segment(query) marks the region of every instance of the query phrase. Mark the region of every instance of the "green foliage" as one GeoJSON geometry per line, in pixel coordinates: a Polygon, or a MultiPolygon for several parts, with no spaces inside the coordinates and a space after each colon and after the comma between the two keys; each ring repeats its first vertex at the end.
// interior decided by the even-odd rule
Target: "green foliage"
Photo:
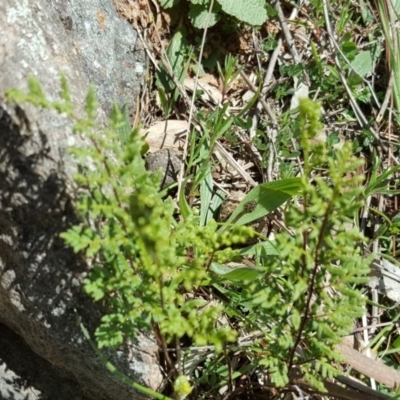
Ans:
{"type": "Polygon", "coordinates": [[[266,21],[267,17],[264,0],[248,0],[244,2],[240,0],[217,0],[220,5],[222,9],[225,13],[233,16],[240,21],[244,22],[251,25],[256,25],[260,26],[266,21]]]}
{"type": "MultiPolygon", "coordinates": [[[[209,13],[211,2],[211,0],[188,0],[190,8],[189,15],[190,20],[194,27],[201,29],[215,25],[224,13],[225,14],[234,17],[238,20],[247,24],[256,26],[260,26],[267,20],[267,14],[265,0],[215,0],[213,8],[209,13]]],[[[167,9],[178,5],[183,0],[159,0],[161,6],[167,9]]]]}
{"type": "Polygon", "coordinates": [[[261,184],[252,189],[239,204],[226,223],[231,223],[233,222],[237,225],[247,224],[265,216],[283,204],[293,196],[298,195],[301,187],[301,182],[299,178],[290,178],[277,181],[261,184]],[[246,212],[246,206],[252,202],[256,205],[250,212],[246,212]]]}
{"type": "Polygon", "coordinates": [[[174,383],[174,392],[176,400],[182,400],[186,398],[191,392],[192,391],[192,387],[189,382],[187,376],[183,375],[177,377],[174,383]]]}
{"type": "Polygon", "coordinates": [[[289,370],[295,365],[301,364],[300,369],[314,386],[322,388],[316,379],[314,368],[323,377],[331,377],[338,373],[333,364],[339,358],[333,350],[334,344],[339,343],[340,337],[351,330],[355,318],[363,314],[366,299],[354,288],[367,280],[371,258],[364,258],[358,245],[365,240],[358,230],[352,227],[352,219],[361,206],[362,177],[352,173],[363,163],[352,155],[351,147],[348,143],[332,157],[328,157],[325,144],[313,145],[311,141],[322,127],[319,123],[320,105],[304,98],[300,104],[299,122],[301,133],[301,145],[304,152],[304,174],[301,179],[302,193],[300,205],[291,204],[286,213],[286,221],[289,231],[280,233],[276,239],[277,256],[265,258],[259,268],[265,272],[262,278],[246,284],[242,300],[252,311],[252,319],[259,326],[272,326],[264,332],[269,356],[259,359],[260,365],[267,365],[274,381],[278,386],[287,383],[289,370]],[[315,173],[325,166],[327,178],[315,173]]]}
{"type": "MultiPolygon", "coordinates": [[[[212,381],[212,367],[223,385],[228,378],[259,369],[266,369],[276,387],[287,385],[290,371],[298,367],[308,382],[322,390],[321,379],[338,373],[334,363],[340,359],[332,347],[351,330],[354,320],[364,313],[365,299],[357,288],[359,284],[366,282],[371,258],[363,257],[360,244],[366,240],[351,223],[362,207],[363,177],[354,172],[363,163],[352,155],[350,143],[330,155],[325,143],[314,143],[313,139],[321,130],[320,105],[307,99],[300,100],[298,123],[299,138],[304,160],[304,174],[299,178],[291,178],[258,186],[248,193],[226,224],[219,224],[206,212],[214,192],[202,184],[211,182],[208,160],[215,142],[228,128],[233,120],[225,115],[226,109],[217,110],[211,117],[217,134],[207,134],[207,121],[203,125],[205,136],[198,149],[191,149],[189,165],[203,167],[197,182],[202,196],[207,196],[207,201],[201,200],[200,215],[189,206],[182,189],[179,200],[180,210],[176,209],[171,198],[165,199],[160,191],[160,175],[146,171],[142,157],[143,141],[136,130],[127,130],[127,116],[115,106],[107,127],[100,127],[96,120],[96,100],[92,88],[87,97],[85,118],[78,118],[72,107],[66,81],[62,80],[61,101],[48,101],[37,81],[31,78],[28,95],[14,90],[7,93],[12,101],[29,101],[39,106],[64,112],[75,121],[74,129],[86,138],[88,146],[71,149],[81,169],[74,179],[81,188],[76,206],[82,221],[61,235],[74,251],[83,255],[90,266],[90,273],[84,284],[85,292],[104,306],[104,315],[96,334],[99,347],[121,345],[126,337],[134,338],[138,331],[155,329],[168,343],[186,336],[196,345],[214,345],[214,358],[208,360],[203,375],[198,377],[197,383],[212,381]],[[255,235],[253,229],[243,225],[263,216],[286,203],[285,222],[288,229],[276,234],[276,241],[268,240],[243,249],[242,244],[255,235]],[[226,359],[217,355],[238,338],[240,332],[249,332],[259,331],[260,337],[249,346],[238,348],[252,361],[246,370],[231,371],[226,359]],[[243,257],[254,256],[255,264],[252,268],[243,263],[243,257]],[[212,294],[214,301],[207,301],[205,294],[212,294]],[[231,261],[240,264],[232,268],[231,261]],[[248,208],[249,203],[255,203],[255,207],[248,208]]],[[[183,399],[191,390],[189,381],[184,377],[176,380],[175,395],[183,399]]]]}
{"type": "Polygon", "coordinates": [[[222,311],[219,305],[209,306],[199,299],[187,299],[184,294],[208,285],[210,281],[206,267],[213,258],[213,254],[221,248],[246,239],[248,229],[236,230],[237,234],[229,236],[217,232],[217,225],[212,221],[205,227],[200,229],[196,217],[190,215],[186,221],[176,222],[174,215],[175,210],[171,199],[164,200],[159,190],[161,179],[145,170],[140,151],[143,144],[137,135],[137,131],[133,131],[129,142],[122,146],[116,133],[121,121],[117,119],[110,119],[110,129],[105,130],[103,138],[92,132],[85,132],[94,145],[86,148],[72,149],[83,169],[76,179],[89,190],[78,202],[78,209],[86,221],[96,221],[93,225],[84,222],[63,234],[63,238],[77,251],[84,251],[85,257],[92,261],[92,273],[85,283],[85,291],[96,300],[102,300],[107,306],[108,311],[96,333],[99,346],[116,346],[122,343],[124,336],[134,337],[137,330],[150,329],[155,322],[168,340],[188,334],[196,344],[204,344],[210,341],[217,346],[235,339],[235,332],[228,327],[216,327],[215,322],[222,311]],[[91,159],[91,165],[87,165],[83,160],[91,159]],[[194,250],[194,258],[189,256],[194,250]]]}
{"type": "Polygon", "coordinates": [[[196,4],[194,0],[190,4],[190,10],[188,15],[191,23],[195,28],[202,29],[213,26],[220,20],[221,16],[221,8],[217,3],[214,8],[213,11],[209,12],[209,4],[206,3],[202,4],[196,4]]]}
{"type": "Polygon", "coordinates": [[[180,91],[176,84],[178,81],[181,85],[187,75],[187,73],[190,63],[192,49],[187,45],[186,32],[182,26],[174,34],[167,48],[168,64],[167,66],[160,62],[157,72],[156,70],[156,82],[164,115],[168,116],[176,103],[180,96],[180,91]],[[176,81],[173,80],[172,77],[175,77],[176,81]]]}
{"type": "MultiPolygon", "coordinates": [[[[176,221],[174,205],[171,199],[164,200],[159,190],[161,177],[146,171],[141,153],[144,144],[135,129],[126,139],[126,117],[115,105],[109,121],[109,126],[98,133],[99,127],[95,118],[96,101],[93,90],[89,90],[86,105],[87,116],[83,119],[75,118],[71,111],[70,116],[76,119],[74,130],[84,135],[92,145],[70,149],[81,168],[75,179],[85,190],[77,201],[77,209],[82,218],[82,222],[61,235],[74,251],[82,253],[92,266],[89,278],[85,280],[85,291],[97,301],[102,301],[108,310],[96,332],[99,347],[121,345],[125,337],[134,337],[138,329],[143,330],[150,329],[155,322],[168,340],[188,334],[196,344],[202,345],[210,342],[220,348],[224,343],[236,340],[236,334],[230,327],[217,327],[216,322],[223,309],[220,305],[207,305],[204,300],[187,298],[184,293],[195,291],[210,284],[210,278],[207,267],[215,257],[220,262],[228,262],[236,253],[225,248],[243,242],[254,233],[247,227],[236,227],[228,232],[218,232],[218,225],[212,220],[204,227],[199,227],[198,218],[190,212],[185,220],[176,221]]],[[[15,91],[9,93],[10,100],[29,101],[46,108],[57,108],[58,104],[46,100],[38,82],[31,77],[28,96],[15,91]]]]}
{"type": "MultiPolygon", "coordinates": [[[[221,89],[223,97],[224,98],[230,86],[240,74],[242,69],[237,69],[236,67],[238,63],[238,59],[229,54],[225,58],[224,69],[223,71],[219,62],[217,62],[217,68],[219,76],[221,80],[222,87],[221,89]]],[[[224,103],[224,101],[221,102],[224,103]]]]}

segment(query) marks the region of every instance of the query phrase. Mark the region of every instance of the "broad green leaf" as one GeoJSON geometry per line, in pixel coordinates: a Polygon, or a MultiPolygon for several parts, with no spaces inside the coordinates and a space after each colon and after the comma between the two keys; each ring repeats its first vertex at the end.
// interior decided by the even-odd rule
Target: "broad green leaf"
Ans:
{"type": "Polygon", "coordinates": [[[299,313],[296,309],[293,308],[292,310],[291,321],[294,329],[297,330],[299,329],[301,321],[301,317],[299,313]]]}
{"type": "Polygon", "coordinates": [[[351,66],[354,72],[356,73],[361,77],[363,77],[373,71],[373,59],[370,51],[360,51],[355,57],[351,63],[351,66]]]}
{"type": "Polygon", "coordinates": [[[224,12],[235,17],[240,21],[247,23],[251,25],[260,26],[265,22],[267,18],[267,14],[265,6],[265,0],[217,0],[221,7],[224,12]]]}
{"type": "Polygon", "coordinates": [[[400,347],[400,337],[398,337],[393,341],[392,346],[393,348],[398,350],[400,347]]]}
{"type": "MultiPolygon", "coordinates": [[[[187,72],[188,62],[185,68],[185,61],[187,57],[188,50],[186,38],[186,30],[181,26],[175,33],[170,42],[167,51],[168,60],[172,70],[173,75],[182,83],[187,72]]],[[[160,62],[159,65],[159,69],[156,73],[156,84],[158,88],[162,88],[163,91],[167,93],[171,91],[176,87],[173,81],[170,77],[164,64],[160,62]]],[[[164,99],[163,104],[164,109],[168,109],[171,106],[164,99]]],[[[176,94],[173,95],[176,102],[176,98],[176,94]]],[[[178,90],[175,91],[179,94],[178,90]]]]}
{"type": "Polygon", "coordinates": [[[159,0],[161,7],[166,8],[171,8],[177,4],[178,4],[179,0],[159,0]]]}
{"type": "Polygon", "coordinates": [[[233,270],[227,266],[226,265],[213,262],[211,265],[210,269],[214,272],[219,275],[223,275],[233,270]]]}
{"type": "Polygon", "coordinates": [[[220,18],[220,14],[213,12],[209,13],[209,9],[208,5],[206,6],[195,4],[191,4],[189,13],[189,17],[192,24],[196,28],[200,29],[204,29],[207,27],[212,27],[217,23],[220,18]]]}
{"type": "Polygon", "coordinates": [[[188,219],[192,213],[191,209],[186,199],[185,195],[185,191],[187,180],[188,179],[185,179],[182,184],[182,186],[179,195],[179,204],[181,213],[184,220],[188,219]]]}
{"type": "Polygon", "coordinates": [[[244,225],[263,217],[276,209],[293,196],[299,194],[301,187],[301,182],[300,178],[289,178],[278,181],[261,184],[252,189],[239,204],[236,209],[226,223],[229,224],[244,225]],[[246,209],[253,201],[255,204],[255,208],[251,211],[247,213],[246,209]]]}
{"type": "Polygon", "coordinates": [[[182,27],[176,31],[169,45],[167,53],[168,53],[168,58],[173,70],[174,75],[180,80],[182,72],[184,67],[186,48],[186,36],[185,31],[182,27]]]}
{"type": "Polygon", "coordinates": [[[213,263],[212,264],[210,269],[219,276],[232,281],[254,280],[258,278],[262,273],[262,272],[254,268],[248,267],[239,267],[233,269],[221,264],[213,263]]]}
{"type": "Polygon", "coordinates": [[[241,256],[250,255],[255,255],[260,252],[262,252],[264,256],[279,256],[279,252],[276,243],[269,240],[241,249],[239,253],[241,256]]]}
{"type": "Polygon", "coordinates": [[[239,268],[235,269],[229,273],[225,274],[223,277],[230,280],[235,281],[254,280],[258,278],[261,274],[261,272],[256,270],[256,269],[248,267],[242,267],[244,268],[239,268]]]}
{"type": "Polygon", "coordinates": [[[346,41],[342,43],[342,50],[349,59],[352,60],[354,57],[358,49],[356,44],[354,42],[350,41],[346,41]]]}
{"type": "Polygon", "coordinates": [[[212,218],[215,218],[215,214],[224,201],[225,197],[225,193],[222,190],[218,189],[214,195],[212,197],[211,202],[209,208],[209,213],[207,217],[207,221],[212,218]]]}
{"type": "Polygon", "coordinates": [[[400,0],[392,0],[391,4],[392,4],[397,14],[398,13],[399,15],[400,11],[400,0]]]}
{"type": "MultiPolygon", "coordinates": [[[[200,197],[201,201],[200,208],[200,225],[205,226],[210,215],[210,208],[213,190],[213,180],[210,165],[206,165],[204,173],[204,177],[200,185],[200,197]]],[[[203,145],[200,152],[200,155],[203,155],[208,152],[208,149],[203,145]]]]}

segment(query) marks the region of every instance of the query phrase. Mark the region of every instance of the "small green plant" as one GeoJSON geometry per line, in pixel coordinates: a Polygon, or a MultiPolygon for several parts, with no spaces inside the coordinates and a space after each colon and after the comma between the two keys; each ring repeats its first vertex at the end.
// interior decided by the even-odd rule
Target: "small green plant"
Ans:
{"type": "Polygon", "coordinates": [[[263,326],[272,320],[278,322],[266,332],[269,352],[282,356],[261,358],[260,363],[268,366],[273,380],[280,386],[287,382],[289,372],[297,365],[304,374],[307,380],[320,387],[319,383],[315,378],[315,368],[324,377],[332,377],[338,372],[332,363],[341,359],[332,349],[334,344],[340,342],[340,336],[351,330],[354,319],[362,315],[366,301],[355,286],[366,281],[370,259],[362,257],[362,250],[356,246],[365,240],[356,228],[351,228],[352,220],[362,205],[361,198],[363,177],[350,174],[363,163],[352,156],[351,147],[348,143],[332,157],[328,157],[325,143],[312,144],[312,140],[321,128],[319,121],[320,109],[318,104],[303,99],[300,103],[298,126],[304,161],[304,174],[301,179],[302,185],[301,203],[287,208],[286,222],[291,231],[281,233],[276,239],[277,256],[269,259],[264,257],[262,263],[265,273],[265,278],[247,285],[243,302],[253,310],[252,319],[263,326]],[[327,179],[317,173],[321,168],[326,169],[327,179]]]}
{"type": "Polygon", "coordinates": [[[238,69],[236,68],[238,61],[238,59],[229,54],[225,57],[224,70],[222,68],[219,62],[217,62],[217,66],[219,77],[220,75],[221,87],[222,99],[221,103],[224,103],[229,88],[235,80],[240,74],[242,68],[238,69]]]}
{"type": "Polygon", "coordinates": [[[167,56],[166,65],[162,63],[159,64],[159,68],[156,73],[156,81],[162,109],[165,116],[169,116],[175,104],[181,95],[176,83],[182,84],[187,74],[190,65],[192,49],[187,45],[186,32],[182,26],[174,34],[167,48],[167,56]],[[175,77],[176,82],[174,82],[173,77],[175,77]]]}
{"type": "MultiPolygon", "coordinates": [[[[194,27],[202,29],[215,25],[224,13],[235,18],[240,21],[248,24],[261,26],[267,19],[265,0],[247,0],[245,1],[239,0],[211,0],[189,0],[189,5],[190,9],[189,13],[189,17],[194,27]],[[212,7],[211,12],[209,12],[211,5],[212,7]]],[[[162,7],[167,9],[179,5],[183,0],[159,0],[162,7]]]]}
{"type": "MultiPolygon", "coordinates": [[[[224,384],[244,373],[252,374],[260,370],[268,374],[276,387],[286,386],[290,379],[290,373],[298,369],[313,386],[323,390],[322,378],[335,376],[339,371],[332,362],[341,360],[333,346],[351,330],[354,319],[362,315],[366,301],[356,286],[366,281],[370,259],[362,255],[361,246],[365,238],[350,224],[362,205],[362,178],[353,173],[362,163],[352,155],[349,144],[330,156],[324,143],[313,144],[312,140],[321,130],[319,104],[306,99],[300,101],[298,124],[299,138],[304,159],[304,173],[302,177],[261,184],[251,190],[225,224],[218,224],[207,212],[208,203],[202,200],[200,215],[187,204],[183,190],[179,201],[180,209],[160,192],[160,176],[146,171],[142,157],[143,141],[135,129],[127,133],[126,116],[115,105],[107,127],[100,127],[96,120],[96,100],[92,88],[87,97],[85,118],[77,118],[64,77],[59,101],[48,101],[38,82],[31,78],[28,95],[15,90],[8,91],[8,99],[17,102],[28,101],[39,106],[65,113],[75,121],[74,131],[84,136],[89,144],[85,147],[71,149],[80,169],[74,180],[82,189],[76,204],[82,221],[61,235],[65,241],[88,261],[91,271],[84,283],[86,293],[103,304],[105,312],[96,333],[98,347],[117,347],[127,338],[134,338],[138,331],[154,331],[163,343],[162,350],[185,337],[193,346],[212,345],[213,357],[203,364],[206,369],[193,371],[194,384],[200,386],[212,381],[212,367],[221,378],[219,384],[224,384]],[[286,203],[285,220],[288,230],[278,233],[274,241],[264,239],[261,243],[247,247],[242,245],[255,234],[252,228],[245,225],[264,216],[286,203]],[[234,344],[250,361],[246,367],[235,370],[228,360],[229,344],[234,344]],[[258,337],[249,345],[238,345],[240,334],[258,331],[258,337]],[[253,256],[254,266],[245,265],[243,259],[253,256]],[[251,203],[256,207],[246,208],[251,203]]],[[[193,389],[184,373],[190,368],[179,359],[181,373],[175,373],[175,397],[184,399],[193,389]]],[[[214,119],[223,127],[231,121],[223,109],[214,119]]],[[[198,152],[199,157],[213,145],[203,141],[205,149],[198,152]]],[[[211,191],[200,188],[200,194],[209,196],[211,191]]],[[[209,170],[199,184],[207,181],[209,170]]]]}

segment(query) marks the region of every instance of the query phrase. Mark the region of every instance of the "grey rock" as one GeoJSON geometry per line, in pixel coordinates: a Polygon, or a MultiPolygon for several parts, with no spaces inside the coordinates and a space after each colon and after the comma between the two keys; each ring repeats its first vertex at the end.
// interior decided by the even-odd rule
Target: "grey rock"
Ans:
{"type": "MultiPolygon", "coordinates": [[[[38,109],[28,104],[13,105],[6,102],[4,90],[14,87],[26,90],[28,74],[38,77],[48,97],[56,98],[59,91],[59,73],[61,69],[67,78],[78,113],[82,113],[89,81],[98,84],[99,119],[104,122],[113,98],[120,104],[134,102],[140,88],[140,77],[131,66],[140,65],[143,54],[134,50],[137,36],[127,23],[117,17],[111,0],[80,1],[76,0],[39,0],[32,2],[25,0],[1,0],[0,5],[0,306],[0,322],[15,331],[35,354],[52,365],[55,379],[65,386],[71,399],[104,400],[112,399],[131,400],[147,398],[121,382],[105,368],[90,347],[83,335],[77,322],[79,317],[92,335],[98,325],[101,314],[101,308],[82,292],[82,280],[87,276],[88,266],[65,245],[58,235],[77,221],[73,205],[75,190],[70,178],[77,167],[66,150],[69,145],[79,143],[79,139],[71,133],[71,122],[53,112],[38,109]],[[94,50],[88,48],[94,46],[99,37],[99,47],[94,50]]],[[[161,384],[162,376],[157,363],[157,347],[153,338],[140,335],[136,343],[131,343],[116,351],[109,351],[105,354],[116,367],[132,379],[155,389],[161,384]]],[[[11,371],[11,361],[37,374],[19,353],[15,353],[15,361],[7,358],[3,346],[0,350],[0,358],[11,371]]],[[[44,393],[40,378],[36,375],[23,390],[30,388],[36,393],[44,393]]],[[[0,383],[3,391],[10,379],[3,379],[0,383]]],[[[7,397],[1,392],[4,399],[18,398],[11,394],[7,397]]],[[[60,397],[43,396],[38,398],[63,398],[60,390],[60,397]]],[[[5,368],[0,373],[4,377],[5,368]]]]}
{"type": "Polygon", "coordinates": [[[4,400],[69,400],[83,400],[85,399],[79,387],[74,380],[72,375],[68,376],[65,371],[56,367],[46,360],[35,354],[23,340],[10,329],[4,325],[0,324],[0,398],[4,400]]]}
{"type": "Polygon", "coordinates": [[[148,154],[145,160],[147,169],[156,172],[160,170],[162,171],[162,176],[161,187],[163,188],[173,183],[177,182],[180,170],[182,165],[182,161],[180,157],[178,152],[172,149],[162,149],[155,152],[148,154]]]}
{"type": "Polygon", "coordinates": [[[117,102],[121,108],[125,103],[132,112],[139,86],[142,82],[145,71],[144,66],[144,54],[142,50],[136,33],[126,21],[122,21],[116,14],[112,0],[81,1],[77,0],[47,0],[48,4],[57,11],[58,17],[61,21],[64,29],[61,33],[68,36],[75,54],[82,60],[83,70],[90,80],[96,87],[99,100],[105,110],[111,111],[112,100],[117,102]]]}

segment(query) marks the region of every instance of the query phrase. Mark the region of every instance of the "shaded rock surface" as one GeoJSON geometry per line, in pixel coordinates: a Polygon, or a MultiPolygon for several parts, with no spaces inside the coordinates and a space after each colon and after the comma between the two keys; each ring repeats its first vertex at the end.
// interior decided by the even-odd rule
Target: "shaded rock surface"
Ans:
{"type": "Polygon", "coordinates": [[[147,169],[151,171],[157,172],[161,169],[161,187],[164,188],[167,186],[177,182],[180,170],[182,165],[182,161],[179,156],[179,153],[173,149],[162,149],[148,155],[147,156],[145,161],[147,169]]]}
{"type": "MultiPolygon", "coordinates": [[[[83,336],[78,323],[78,316],[92,334],[97,325],[102,312],[82,291],[82,280],[87,274],[87,265],[65,245],[58,235],[76,222],[73,204],[74,190],[70,178],[76,167],[65,149],[78,140],[71,132],[71,123],[52,112],[38,109],[26,104],[16,106],[5,102],[4,90],[14,87],[26,89],[28,75],[33,74],[41,81],[44,91],[50,98],[56,98],[59,88],[59,70],[66,75],[75,104],[81,113],[89,82],[96,83],[100,106],[99,111],[100,119],[104,120],[114,98],[120,104],[133,104],[140,89],[143,53],[137,50],[137,37],[127,22],[118,18],[111,0],[80,1],[76,0],[39,0],[32,2],[25,0],[1,0],[0,5],[0,312],[0,321],[5,327],[0,328],[0,387],[2,399],[107,399],[132,400],[146,398],[120,382],[100,362],[83,336]],[[51,389],[42,386],[48,373],[50,382],[59,382],[59,396],[52,398],[51,389]],[[11,353],[5,350],[17,340],[27,357],[16,351],[11,353]],[[43,367],[37,367],[29,362],[28,348],[32,350],[43,367]],[[3,333],[9,328],[20,338],[3,333]],[[22,382],[19,395],[15,381],[22,382]],[[12,372],[16,375],[12,379],[6,374],[12,372]]],[[[107,357],[123,372],[133,379],[155,389],[160,385],[162,377],[157,363],[157,346],[151,338],[140,336],[137,342],[117,351],[106,353],[107,357]]]]}
{"type": "Polygon", "coordinates": [[[46,360],[40,357],[30,349],[28,345],[14,332],[5,325],[0,324],[0,399],[27,400],[80,400],[84,398],[79,387],[73,379],[67,376],[65,371],[54,366],[46,360]]]}

